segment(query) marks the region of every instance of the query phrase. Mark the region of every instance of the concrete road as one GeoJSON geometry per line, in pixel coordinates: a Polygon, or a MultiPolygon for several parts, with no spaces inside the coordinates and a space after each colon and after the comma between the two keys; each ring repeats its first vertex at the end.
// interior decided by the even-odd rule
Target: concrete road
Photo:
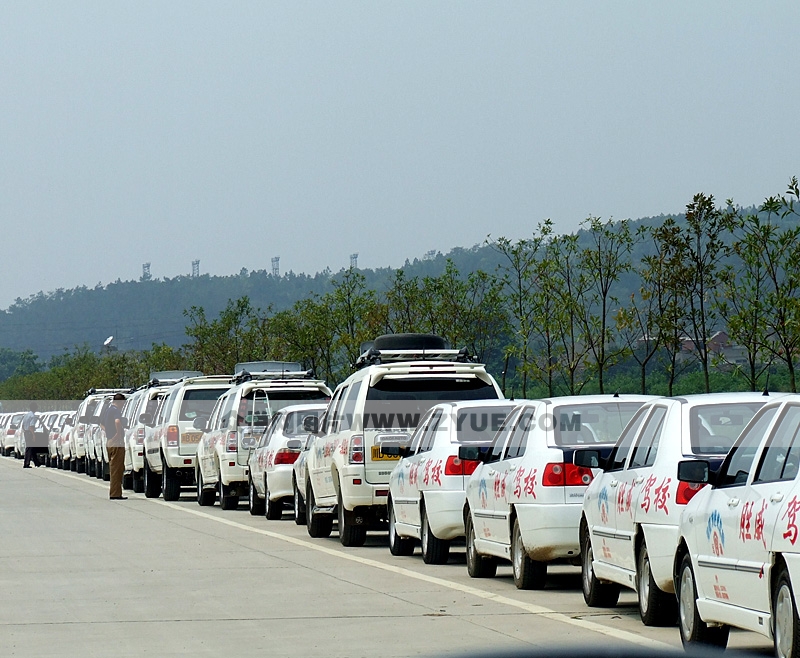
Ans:
{"type": "MultiPolygon", "coordinates": [[[[128,492],[128,501],[108,501],[108,484],[80,475],[43,468],[22,470],[20,462],[0,457],[0,656],[268,656],[352,656],[467,655],[581,645],[654,649],[681,647],[677,628],[647,629],[639,621],[633,593],[624,593],[619,608],[593,611],[583,603],[578,568],[555,568],[547,590],[527,593],[515,589],[509,567],[501,566],[495,579],[471,580],[465,571],[463,547],[455,549],[448,565],[428,566],[418,556],[397,559],[389,554],[385,534],[370,535],[366,547],[345,550],[336,539],[312,539],[287,516],[280,522],[250,516],[244,505],[237,512],[197,506],[190,491],[175,505],[128,492]]],[[[756,634],[734,631],[729,646],[771,655],[771,643],[756,634]]]]}

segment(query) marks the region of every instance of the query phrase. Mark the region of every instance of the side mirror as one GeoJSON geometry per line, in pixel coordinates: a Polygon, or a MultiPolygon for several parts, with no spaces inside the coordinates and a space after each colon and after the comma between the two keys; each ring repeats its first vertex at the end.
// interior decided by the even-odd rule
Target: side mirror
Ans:
{"type": "Polygon", "coordinates": [[[129,427],[129,423],[127,418],[123,417],[120,418],[123,429],[128,429],[129,427]]]}
{"type": "Polygon", "coordinates": [[[486,454],[486,447],[482,450],[480,446],[461,445],[459,446],[458,455],[459,459],[463,461],[483,461],[486,454]]]}
{"type": "Polygon", "coordinates": [[[196,416],[193,421],[193,428],[202,432],[206,432],[208,427],[208,419],[201,416],[196,416]]]}
{"type": "Polygon", "coordinates": [[[297,439],[291,439],[287,441],[286,446],[289,450],[299,450],[302,448],[302,444],[301,440],[297,439]]]}
{"type": "Polygon", "coordinates": [[[705,460],[686,460],[678,463],[677,474],[678,481],[694,484],[705,484],[710,482],[710,463],[705,460]]]}
{"type": "Polygon", "coordinates": [[[600,451],[595,449],[579,449],[574,452],[573,457],[573,464],[577,466],[589,468],[602,468],[600,451]]]}
{"type": "Polygon", "coordinates": [[[310,415],[303,418],[303,429],[307,432],[313,434],[318,434],[319,430],[319,417],[312,415],[310,415]]]}

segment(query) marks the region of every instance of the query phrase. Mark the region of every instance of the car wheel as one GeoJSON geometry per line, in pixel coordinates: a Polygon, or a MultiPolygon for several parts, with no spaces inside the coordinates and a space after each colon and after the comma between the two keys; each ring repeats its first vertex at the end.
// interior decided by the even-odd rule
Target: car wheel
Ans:
{"type": "Polygon", "coordinates": [[[279,520],[282,518],[283,510],[283,499],[271,500],[268,486],[268,482],[265,476],[265,515],[268,520],[279,520]]]}
{"type": "Polygon", "coordinates": [[[61,466],[62,470],[68,471],[69,469],[69,465],[71,460],[62,460],[62,462],[61,466]]]}
{"type": "Polygon", "coordinates": [[[132,490],[133,488],[134,493],[143,493],[144,489],[143,473],[141,470],[138,472],[134,472],[133,475],[132,490]]]}
{"type": "MultiPolygon", "coordinates": [[[[144,467],[144,493],[146,498],[157,498],[161,493],[161,481],[150,468],[148,463],[145,458],[144,467]]],[[[98,470],[100,470],[100,466],[98,463],[98,470]]]]}
{"type": "MultiPolygon", "coordinates": [[[[86,474],[90,477],[95,477],[95,466],[94,461],[88,458],[88,456],[84,458],[87,463],[86,470],[86,474]]],[[[64,462],[63,468],[68,468],[68,460],[64,462]]]]}
{"type": "Polygon", "coordinates": [[[293,510],[295,523],[298,525],[305,525],[306,521],[306,509],[296,481],[293,478],[293,510]]]}
{"type": "MultiPolygon", "coordinates": [[[[95,478],[101,480],[103,479],[103,474],[104,468],[102,455],[99,460],[95,460],[95,478]]],[[[70,460],[74,463],[76,460],[70,460]]],[[[71,465],[71,471],[72,469],[72,463],[71,465]]]]}
{"type": "Polygon", "coordinates": [[[421,528],[420,532],[422,555],[423,561],[427,564],[443,564],[447,563],[449,556],[450,542],[446,540],[442,540],[436,537],[431,530],[425,507],[423,502],[420,510],[421,520],[421,528]]]}
{"type": "Polygon", "coordinates": [[[340,489],[337,506],[338,518],[338,527],[340,543],[346,547],[364,546],[366,540],[367,530],[365,525],[356,525],[351,522],[343,504],[340,489]]]}
{"type": "Polygon", "coordinates": [[[216,499],[216,489],[207,489],[204,487],[204,483],[200,469],[198,467],[196,474],[197,498],[198,505],[203,506],[213,506],[216,499]]]}
{"type": "Polygon", "coordinates": [[[662,591],[655,582],[652,575],[647,547],[643,541],[640,549],[637,564],[637,588],[640,617],[645,626],[671,626],[675,624],[677,619],[677,599],[674,595],[662,591]]]}
{"type": "Polygon", "coordinates": [[[678,617],[681,641],[685,648],[691,645],[709,645],[720,648],[726,648],[730,628],[726,626],[720,626],[710,627],[700,618],[696,603],[697,595],[691,557],[686,553],[681,563],[677,581],[678,585],[677,599],[679,612],[678,617]]]}
{"type": "Polygon", "coordinates": [[[773,613],[773,629],[774,645],[776,658],[800,658],[800,623],[788,572],[784,566],[779,573],[774,592],[772,609],[773,613]]]}
{"type": "Polygon", "coordinates": [[[180,497],[180,481],[174,473],[174,470],[168,467],[162,455],[162,493],[165,501],[177,501],[180,497]]]}
{"type": "Polygon", "coordinates": [[[70,460],[70,471],[75,472],[77,472],[77,459],[74,459],[70,460]]]}
{"type": "Polygon", "coordinates": [[[396,528],[396,519],[393,504],[391,499],[388,500],[388,508],[389,526],[388,530],[389,540],[389,549],[391,554],[395,556],[409,556],[413,554],[415,545],[414,539],[409,537],[403,537],[398,534],[396,528]]]}
{"type": "Polygon", "coordinates": [[[248,492],[248,507],[249,513],[253,516],[259,516],[265,514],[265,501],[258,494],[254,484],[252,478],[248,478],[249,483],[248,492]]]}
{"type": "Polygon", "coordinates": [[[518,589],[533,590],[543,590],[546,584],[548,566],[546,562],[532,560],[525,550],[518,519],[515,519],[513,528],[511,550],[511,556],[513,575],[515,585],[518,589]]]}
{"type": "Polygon", "coordinates": [[[239,504],[239,495],[231,495],[231,489],[230,485],[224,485],[221,475],[219,473],[218,488],[218,493],[221,509],[226,510],[233,510],[237,508],[239,504]]]}
{"type": "Polygon", "coordinates": [[[107,482],[110,481],[110,463],[103,458],[102,465],[102,480],[107,482]]]}
{"type": "Polygon", "coordinates": [[[86,459],[85,457],[82,459],[76,459],[76,464],[77,472],[82,474],[86,472],[86,459]]]}
{"type": "Polygon", "coordinates": [[[495,576],[497,567],[497,562],[495,558],[482,556],[477,550],[475,543],[476,537],[471,515],[468,512],[466,522],[466,560],[468,573],[471,578],[490,578],[495,576]]]}
{"type": "Polygon", "coordinates": [[[307,483],[306,498],[307,531],[310,537],[317,538],[323,538],[331,535],[333,519],[331,514],[320,514],[315,511],[315,500],[311,483],[307,483]]]}
{"type": "Polygon", "coordinates": [[[583,596],[587,605],[591,607],[614,607],[617,603],[620,592],[620,585],[613,583],[604,583],[597,579],[593,570],[593,550],[588,529],[584,524],[581,531],[581,573],[583,596]]]}
{"type": "Polygon", "coordinates": [[[133,476],[132,472],[128,472],[123,474],[122,483],[122,488],[125,490],[133,490],[133,476]]]}

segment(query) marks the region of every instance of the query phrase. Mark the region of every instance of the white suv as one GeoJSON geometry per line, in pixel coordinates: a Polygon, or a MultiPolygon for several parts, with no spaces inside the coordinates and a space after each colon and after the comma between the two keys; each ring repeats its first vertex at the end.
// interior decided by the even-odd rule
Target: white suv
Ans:
{"type": "Polygon", "coordinates": [[[237,375],[229,381],[233,388],[219,399],[207,423],[199,418],[195,427],[204,433],[198,447],[196,476],[198,505],[213,505],[218,492],[222,509],[236,509],[241,496],[248,495],[249,478],[248,457],[275,412],[287,406],[305,403],[324,402],[330,399],[331,391],[322,380],[311,379],[311,372],[304,371],[298,362],[256,362],[237,365],[237,375]]]}
{"type": "Polygon", "coordinates": [[[186,378],[171,386],[155,420],[149,419],[153,425],[153,431],[146,434],[144,441],[144,492],[146,497],[155,498],[162,494],[165,500],[178,500],[181,487],[194,485],[196,451],[201,434],[192,427],[196,418],[208,417],[218,398],[230,389],[229,377],[215,375],[186,378]]]}
{"type": "Polygon", "coordinates": [[[337,514],[340,542],[346,546],[364,545],[368,528],[386,527],[390,475],[398,457],[381,451],[381,446],[406,445],[422,416],[434,405],[444,401],[503,399],[501,390],[482,364],[473,363],[465,350],[450,350],[441,337],[425,334],[397,334],[378,337],[359,358],[356,365],[359,369],[338,386],[326,415],[324,426],[316,429],[307,453],[307,489],[305,497],[307,528],[311,537],[323,537],[331,534],[333,518],[337,514]]]}

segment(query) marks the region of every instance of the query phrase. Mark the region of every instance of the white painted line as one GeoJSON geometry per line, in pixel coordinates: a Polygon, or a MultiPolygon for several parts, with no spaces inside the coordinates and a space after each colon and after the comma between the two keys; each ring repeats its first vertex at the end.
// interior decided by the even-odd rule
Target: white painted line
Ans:
{"type": "MultiPolygon", "coordinates": [[[[667,649],[674,650],[675,646],[630,632],[604,626],[595,622],[574,618],[545,607],[507,597],[484,590],[371,559],[272,531],[254,527],[197,510],[156,499],[143,498],[145,501],[244,531],[264,536],[328,555],[435,585],[521,610],[545,618],[608,636],[617,640],[655,649],[667,649]]],[[[108,488],[108,483],[94,482],[90,479],[55,470],[49,469],[48,473],[53,472],[68,478],[96,486],[108,488]]]]}

